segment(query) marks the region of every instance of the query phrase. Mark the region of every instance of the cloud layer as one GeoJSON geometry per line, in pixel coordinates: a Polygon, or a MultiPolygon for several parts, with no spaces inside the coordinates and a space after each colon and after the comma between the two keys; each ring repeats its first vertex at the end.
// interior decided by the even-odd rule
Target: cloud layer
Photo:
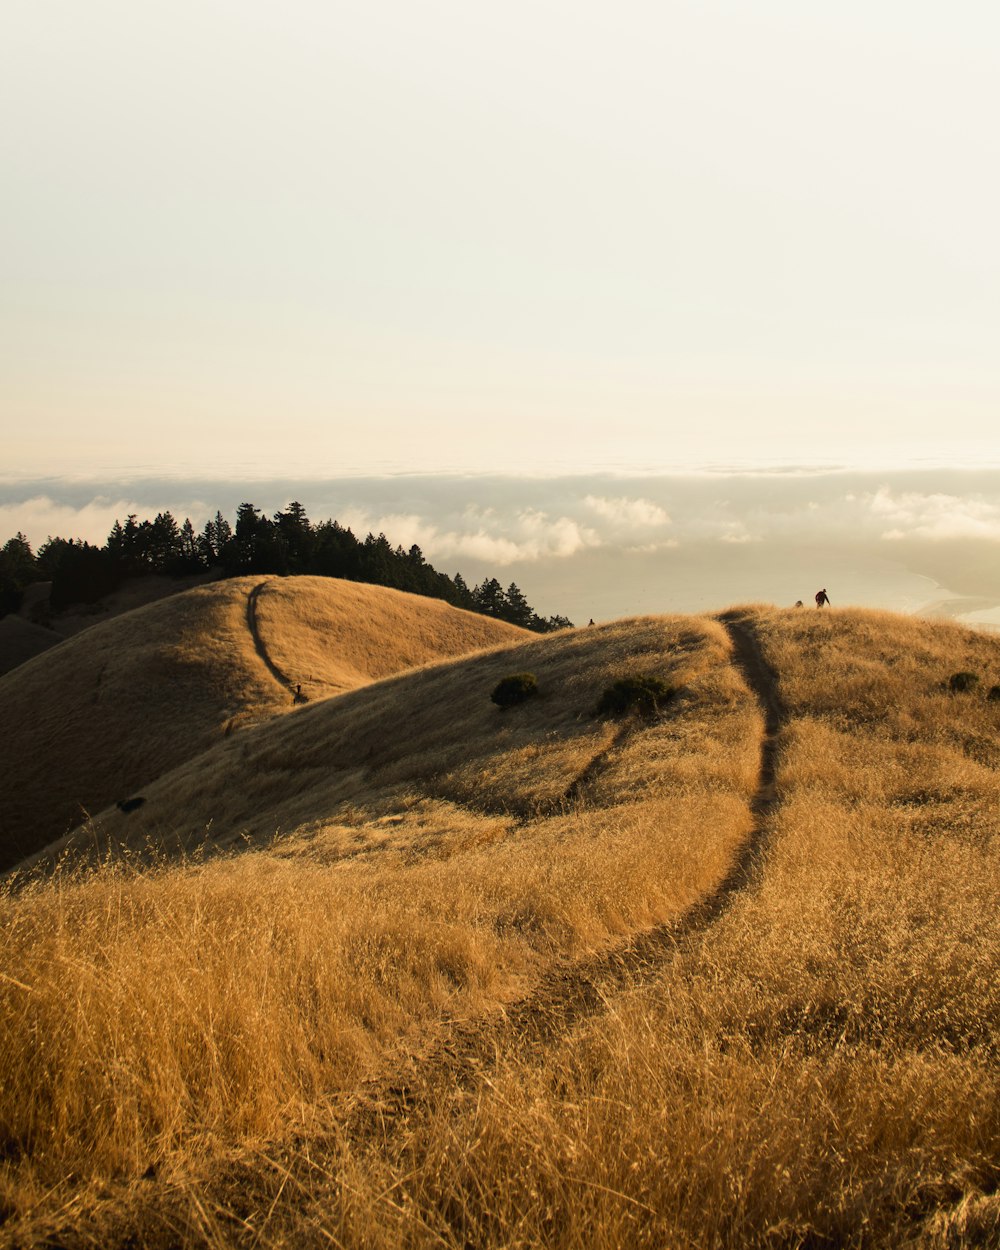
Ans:
{"type": "Polygon", "coordinates": [[[835,602],[855,602],[909,611],[953,593],[1000,599],[1000,472],[971,473],[954,470],[877,476],[852,473],[746,474],[627,479],[589,476],[551,479],[407,476],[326,481],[190,482],[149,479],[95,484],[51,481],[0,484],[0,540],[23,530],[36,548],[51,534],[103,542],[114,521],[134,512],[143,518],[165,508],[200,527],[218,509],[231,518],[244,499],[271,513],[298,498],[314,522],[334,517],[360,535],[383,532],[393,544],[420,546],[426,558],[447,573],[461,571],[470,582],[494,575],[518,583],[540,610],[583,617],[625,615],[637,611],[706,610],[745,598],[794,603],[827,582],[839,592],[835,602]]]}
{"type": "Polygon", "coordinates": [[[393,544],[419,545],[429,560],[448,563],[462,559],[502,566],[571,558],[588,551],[614,549],[649,553],[692,546],[745,545],[777,541],[810,544],[834,541],[873,542],[890,547],[905,539],[933,542],[973,540],[1000,543],[1000,472],[967,477],[952,472],[946,489],[928,489],[935,479],[929,474],[900,474],[895,482],[848,474],[641,479],[634,482],[604,479],[406,478],[357,479],[323,482],[189,483],[151,480],[99,485],[47,482],[0,485],[0,538],[24,531],[36,548],[51,534],[103,541],[115,520],[134,512],[143,517],[168,508],[179,520],[189,515],[198,528],[219,508],[230,517],[245,498],[271,512],[295,498],[302,500],[314,521],[334,517],[360,534],[384,532],[393,544]]]}

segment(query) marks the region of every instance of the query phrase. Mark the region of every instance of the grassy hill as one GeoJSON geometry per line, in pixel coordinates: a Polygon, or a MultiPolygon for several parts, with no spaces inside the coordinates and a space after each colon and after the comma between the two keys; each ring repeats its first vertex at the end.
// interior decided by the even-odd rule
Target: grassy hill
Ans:
{"type": "MultiPolygon", "coordinates": [[[[144,788],[145,805],[135,813],[101,812],[80,838],[113,847],[154,845],[167,853],[207,843],[213,849],[248,840],[261,846],[280,836],[273,849],[288,854],[308,853],[332,860],[414,843],[425,856],[434,828],[465,829],[473,841],[485,836],[482,830],[548,819],[564,820],[584,789],[599,809],[632,807],[672,791],[673,772],[649,766],[665,750],[678,757],[694,717],[705,733],[733,736],[721,708],[704,704],[695,675],[718,667],[732,681],[719,625],[648,619],[577,631],[414,671],[312,706],[229,739],[144,788]],[[650,726],[624,721],[592,716],[601,693],[618,672],[649,669],[681,689],[650,726]],[[503,675],[525,668],[537,675],[540,694],[522,707],[501,711],[488,697],[503,675]]],[[[749,786],[755,765],[753,737],[737,753],[733,765],[749,786]]]]}
{"type": "Polygon", "coordinates": [[[0,677],[0,717],[12,731],[0,760],[0,867],[8,867],[60,837],[88,814],[123,799],[240,728],[293,709],[292,690],[300,683],[307,698],[319,698],[412,666],[526,636],[514,627],[425,598],[332,579],[251,577],[217,582],[160,600],[95,625],[0,677]]]}
{"type": "Polygon", "coordinates": [[[8,615],[0,619],[0,676],[56,645],[62,640],[59,634],[16,615],[8,615]]]}
{"type": "Polygon", "coordinates": [[[189,576],[173,577],[154,575],[130,580],[116,590],[93,603],[78,603],[59,611],[53,611],[50,601],[52,582],[34,582],[25,588],[21,605],[17,612],[0,619],[0,674],[8,672],[66,639],[94,625],[158,600],[180,593],[213,580],[213,574],[204,573],[189,576]]]}
{"type": "Polygon", "coordinates": [[[1000,1232],[1000,984],[999,703],[987,694],[1000,680],[1000,641],[953,626],[869,612],[741,609],[718,619],[649,617],[560,634],[394,676],[248,727],[150,783],[137,813],[103,812],[95,830],[107,860],[16,885],[0,901],[0,1061],[9,1077],[0,1095],[0,1199],[10,1215],[0,1244],[456,1246],[995,1246],[1000,1232]],[[648,715],[592,714],[607,684],[627,674],[654,674],[675,690],[648,715]],[[538,676],[538,697],[502,712],[488,698],[499,677],[527,669],[538,676]],[[972,671],[979,686],[953,693],[949,677],[972,671]]]}

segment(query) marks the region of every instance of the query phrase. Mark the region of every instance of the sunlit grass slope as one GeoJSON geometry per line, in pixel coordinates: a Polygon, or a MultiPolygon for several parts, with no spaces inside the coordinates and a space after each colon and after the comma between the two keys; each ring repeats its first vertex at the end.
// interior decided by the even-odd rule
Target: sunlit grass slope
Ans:
{"type": "MultiPolygon", "coordinates": [[[[325,1231],[349,1245],[446,1245],[669,1246],[922,1246],[925,1250],[1000,1245],[1000,980],[999,705],[978,694],[952,695],[946,682],[953,671],[976,671],[986,686],[1000,678],[998,641],[948,626],[872,613],[754,613],[753,621],[776,673],[786,714],[778,765],[778,805],[767,823],[768,848],[755,882],[688,953],[642,990],[621,996],[581,1030],[527,1063],[517,1054],[517,1038],[491,1078],[472,1090],[438,1087],[394,1150],[351,1156],[359,1171],[325,1231]]],[[[313,1214],[332,1191],[317,1183],[313,1214]]]]}
{"type": "Polygon", "coordinates": [[[163,838],[175,821],[227,838],[249,826],[263,839],[284,831],[266,850],[139,873],[122,861],[81,877],[57,873],[3,900],[0,1061],[9,1077],[0,1095],[0,1134],[8,1157],[8,1199],[19,1210],[36,1184],[50,1184],[68,1169],[96,1177],[176,1166],[193,1152],[277,1130],[323,1092],[351,1092],[359,1078],[391,1068],[392,1047],[406,1034],[411,1047],[446,1014],[470,1018],[527,993],[553,965],[601,947],[615,936],[677,918],[720,880],[749,831],[760,725],[757,705],[729,661],[729,638],[715,622],[649,619],[560,635],[391,679],[256,728],[150,788],[146,832],[163,838]],[[590,714],[609,679],[633,671],[655,672],[679,689],[658,718],[608,721],[590,714]],[[494,683],[513,666],[536,672],[541,692],[533,702],[502,712],[488,698],[494,683]]]}
{"type": "Polygon", "coordinates": [[[356,686],[410,666],[526,636],[522,630],[429,599],[332,579],[255,577],[218,582],[151,604],[98,624],[0,678],[0,715],[8,731],[0,762],[0,867],[8,867],[79,824],[84,815],[126,797],[242,726],[292,710],[292,697],[282,677],[313,697],[356,686]],[[254,601],[258,638],[251,633],[247,600],[259,585],[254,601]]]}
{"type": "Polygon", "coordinates": [[[318,577],[303,576],[292,578],[270,578],[257,601],[257,621],[261,639],[273,663],[311,699],[353,688],[412,667],[531,636],[501,621],[455,609],[443,602],[382,587],[318,577]]]}
{"type": "MultiPolygon", "coordinates": [[[[417,670],[299,710],[294,716],[253,728],[148,785],[144,807],[135,813],[102,812],[81,836],[104,848],[153,846],[161,853],[271,840],[279,833],[278,853],[320,855],[331,860],[413,845],[423,857],[439,842],[446,849],[450,827],[462,829],[462,838],[489,841],[535,817],[563,819],[584,787],[596,810],[683,791],[688,770],[699,776],[703,763],[679,749],[680,741],[705,719],[694,676],[726,655],[724,633],[718,625],[695,622],[687,629],[655,619],[574,631],[471,658],[417,670]],[[685,688],[670,705],[673,714],[655,732],[622,736],[621,722],[592,715],[603,689],[622,672],[664,668],[685,688]],[[501,676],[527,668],[538,677],[539,695],[519,708],[502,711],[489,698],[501,676]],[[670,757],[665,771],[658,757],[662,750],[670,757]],[[697,718],[680,715],[696,707],[697,718]]],[[[749,785],[755,758],[752,740],[736,754],[732,765],[742,786],[749,785]]]]}
{"type": "Polygon", "coordinates": [[[746,610],[741,619],[766,661],[752,680],[781,698],[773,804],[760,803],[763,718],[719,622],[660,617],[571,632],[393,678],[250,729],[164,778],[135,817],[107,814],[96,835],[112,854],[105,867],[39,879],[0,901],[1,1195],[8,1208],[7,1243],[411,1247],[906,1247],[939,1250],[1000,1242],[1000,846],[999,703],[1000,641],[951,626],[867,612],[746,610]],[[625,671],[656,672],[680,691],[655,719],[590,717],[604,683],[625,671]],[[624,978],[598,973],[569,1015],[559,1015],[560,996],[609,945],[659,921],[674,935],[628,962],[624,978]],[[487,698],[498,676],[523,669],[538,674],[538,699],[501,713],[487,698]],[[172,861],[180,844],[230,845],[244,834],[252,850],[226,857],[172,861]],[[165,848],[159,865],[120,851],[149,837],[165,848]],[[745,845],[755,849],[751,870],[717,889],[745,845]],[[951,694],[947,679],[961,669],[980,675],[976,691],[951,694]]]}

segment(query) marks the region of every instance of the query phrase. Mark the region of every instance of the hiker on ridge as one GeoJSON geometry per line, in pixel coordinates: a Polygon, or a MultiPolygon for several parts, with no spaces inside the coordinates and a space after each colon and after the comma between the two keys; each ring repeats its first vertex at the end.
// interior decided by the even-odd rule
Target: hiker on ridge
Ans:
{"type": "Polygon", "coordinates": [[[817,608],[821,608],[825,605],[830,603],[830,601],[825,588],[815,594],[815,600],[817,608]]]}

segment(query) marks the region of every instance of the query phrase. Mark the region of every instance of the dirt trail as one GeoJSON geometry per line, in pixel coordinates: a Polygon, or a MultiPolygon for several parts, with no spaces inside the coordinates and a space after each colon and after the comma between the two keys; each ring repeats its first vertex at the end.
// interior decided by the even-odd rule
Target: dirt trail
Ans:
{"type": "Polygon", "coordinates": [[[295,691],[295,685],[291,680],[271,659],[259,631],[257,616],[257,602],[261,592],[268,582],[264,581],[254,587],[248,595],[247,608],[247,624],[258,655],[276,681],[294,695],[295,691]]]}
{"type": "Polygon", "coordinates": [[[583,791],[610,763],[614,753],[637,728],[637,721],[630,719],[618,727],[607,742],[592,757],[560,796],[550,799],[526,800],[520,803],[504,803],[458,797],[438,782],[425,785],[424,792],[428,797],[450,804],[458,809],[478,815],[498,817],[509,821],[511,828],[523,828],[534,821],[569,812],[582,801],[583,791]]]}
{"type": "MultiPolygon", "coordinates": [[[[270,1146],[267,1154],[238,1156],[216,1172],[212,1190],[218,1213],[234,1211],[238,1229],[251,1227],[238,1213],[251,1216],[277,1204],[287,1180],[317,1201],[318,1190],[329,1187],[331,1203],[336,1203],[340,1182],[324,1163],[326,1149],[335,1158],[345,1149],[393,1151],[405,1146],[407,1130],[436,1086],[473,1094],[487,1082],[505,1054],[524,1059],[542,1056],[546,1047],[604,1009],[617,992],[652,982],[672,959],[693,948],[744,891],[753,887],[769,848],[772,811],[776,805],[775,768],[784,713],[778,696],[776,676],[762,657],[751,614],[728,613],[718,618],[732,639],[732,656],[765,716],[757,788],[751,803],[754,824],[743,848],[724,880],[675,924],[658,926],[594,957],[554,968],[526,998],[485,1019],[443,1021],[435,1039],[423,1050],[399,1055],[386,1073],[331,1101],[325,1114],[301,1137],[297,1134],[270,1146]],[[261,1189],[260,1162],[268,1162],[281,1177],[276,1196],[269,1182],[261,1189]]],[[[144,1217],[176,1230],[179,1209],[169,1191],[165,1197],[155,1195],[144,1217]]],[[[251,592],[247,617],[259,654],[277,681],[287,685],[289,680],[271,662],[257,633],[254,610],[263,582],[251,592]]],[[[572,788],[575,798],[631,729],[624,724],[612,743],[595,757],[572,788]]],[[[131,1218],[144,1218],[136,1208],[131,1218]]]]}
{"type": "Polygon", "coordinates": [[[570,806],[579,800],[585,790],[596,777],[609,766],[613,753],[623,745],[634,729],[634,721],[627,720],[616,732],[606,746],[596,753],[566,790],[559,805],[562,809],[570,806]]]}
{"type": "MultiPolygon", "coordinates": [[[[357,1140],[385,1133],[421,1101],[422,1093],[446,1076],[451,1085],[469,1087],[495,1064],[501,1051],[515,1051],[523,1058],[540,1051],[606,1004],[616,992],[653,980],[666,961],[693,945],[731,906],[736,897],[751,886],[769,848],[772,810],[776,804],[775,771],[779,739],[784,716],[777,690],[777,677],[763,658],[749,615],[729,612],[718,618],[731,637],[734,660],[761,706],[765,718],[757,788],[751,803],[753,828],[728,873],[711,894],[690,909],[678,922],[657,926],[589,959],[558,967],[545,976],[530,995],[492,1018],[446,1023],[447,1036],[437,1041],[428,1054],[409,1057],[390,1085],[377,1078],[366,1087],[348,1115],[347,1133],[357,1140]]],[[[613,745],[617,745],[628,730],[623,726],[613,745]]]]}
{"type": "Polygon", "coordinates": [[[755,817],[754,832],[748,843],[749,858],[756,861],[766,852],[769,832],[768,817],[777,800],[776,789],[776,767],[780,735],[785,716],[778,689],[777,675],[764,658],[749,614],[729,611],[718,618],[726,629],[732,642],[734,658],[749,686],[756,696],[765,715],[765,731],[762,739],[758,786],[751,808],[755,817]]]}

